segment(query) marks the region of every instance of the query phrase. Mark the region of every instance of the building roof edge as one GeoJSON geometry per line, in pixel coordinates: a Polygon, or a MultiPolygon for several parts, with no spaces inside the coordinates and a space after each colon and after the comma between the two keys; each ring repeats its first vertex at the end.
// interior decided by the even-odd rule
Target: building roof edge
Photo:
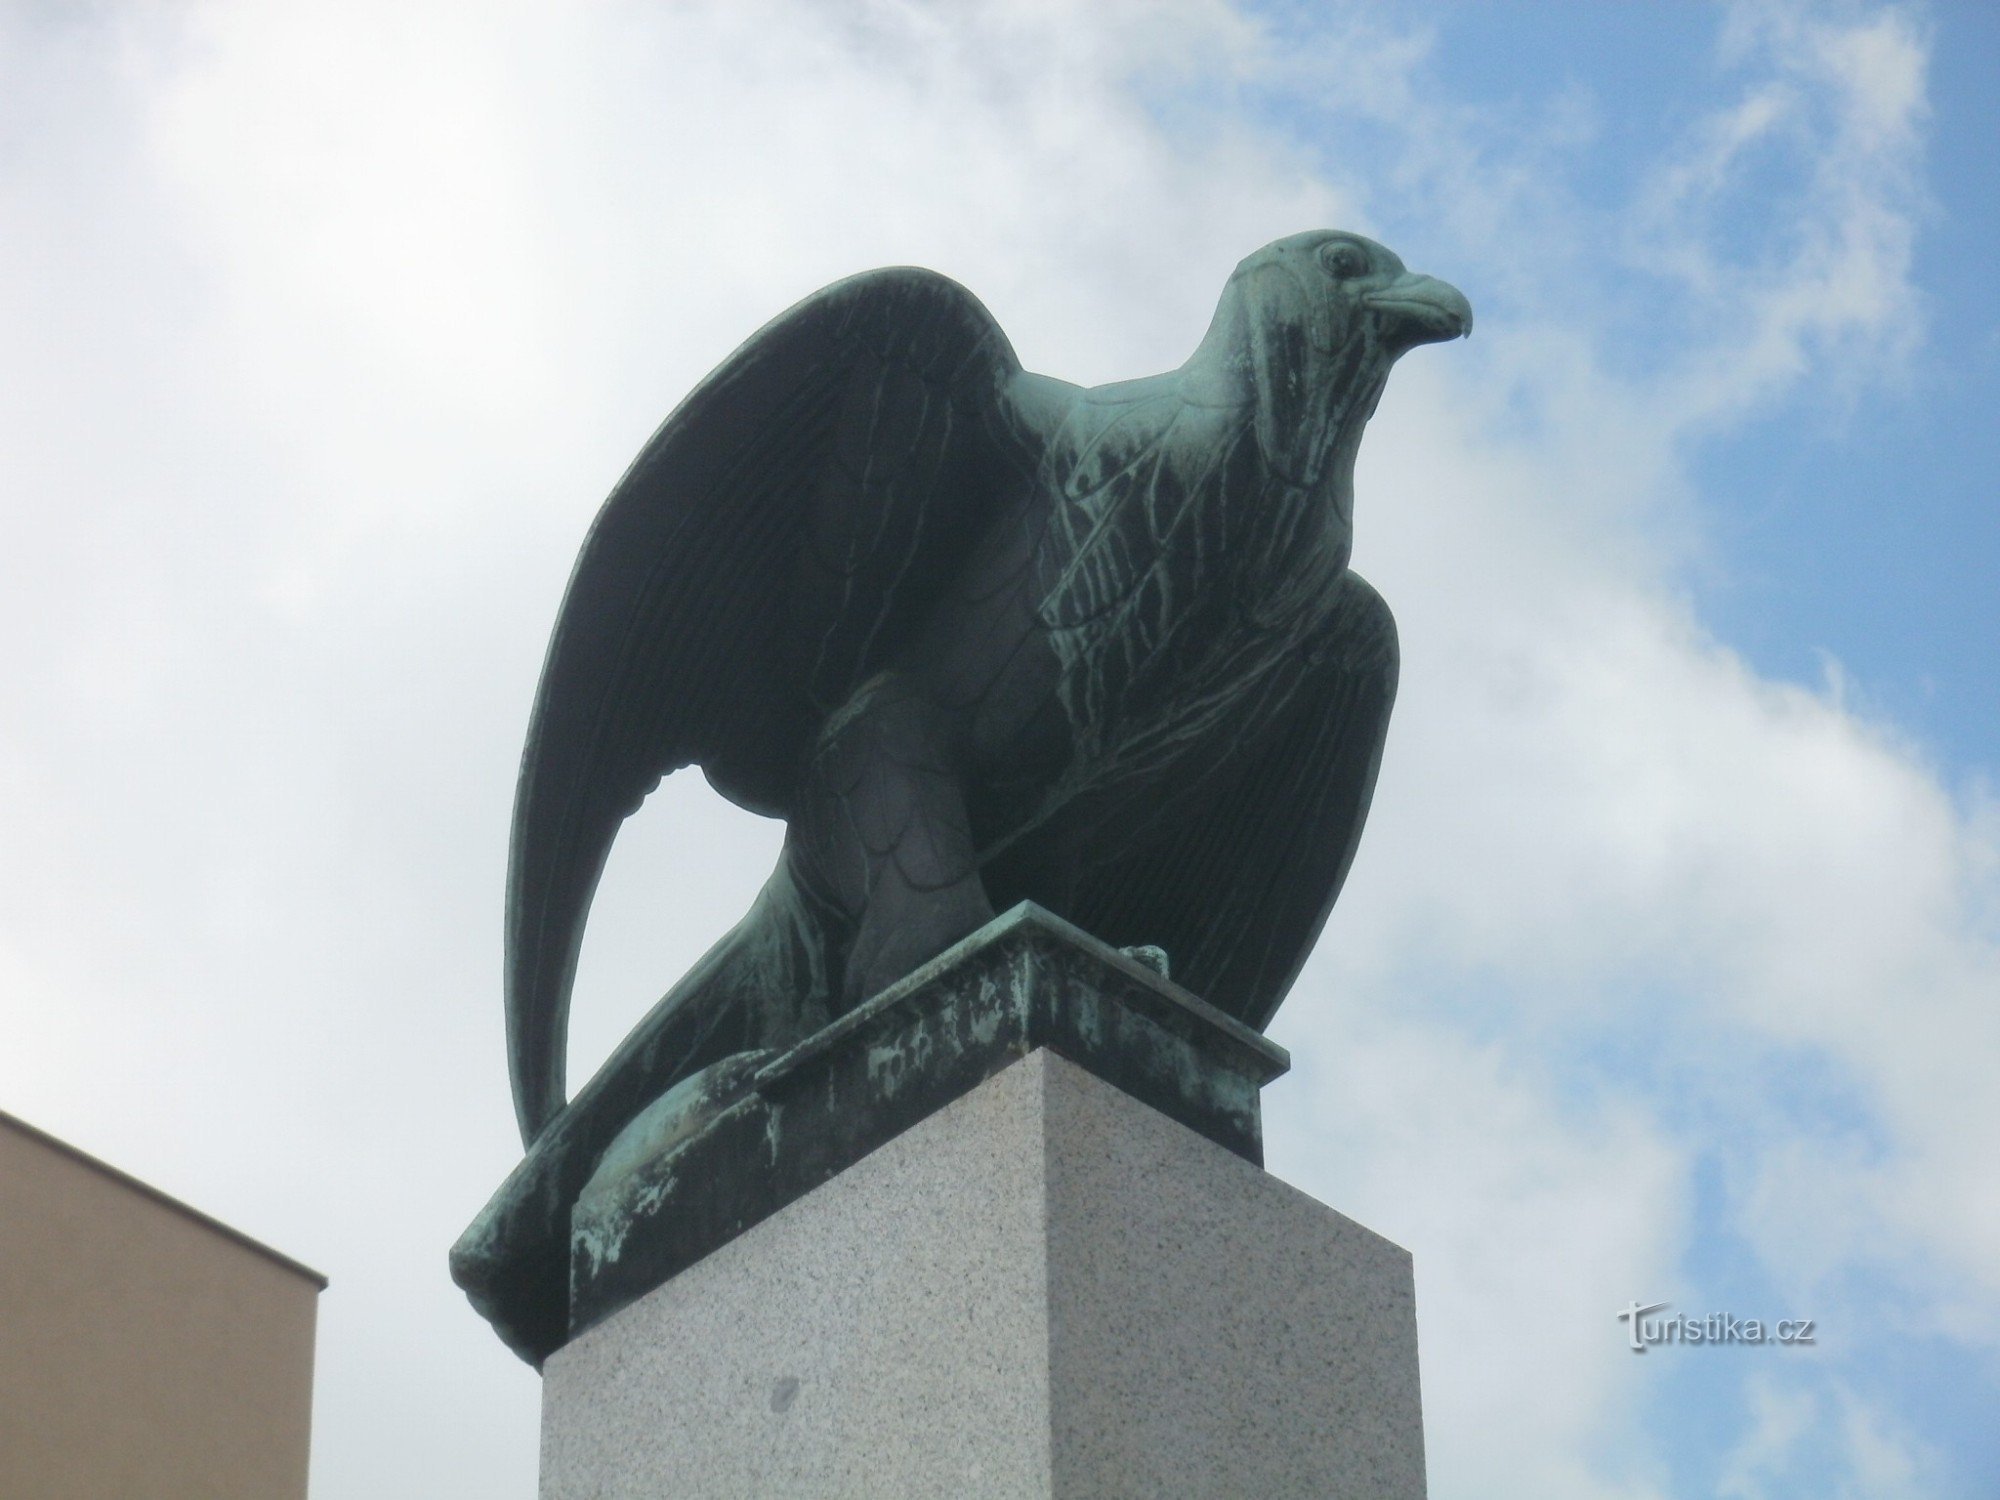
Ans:
{"type": "Polygon", "coordinates": [[[325,1290],[330,1283],[324,1274],[148,1183],[1,1109],[0,1124],[11,1128],[168,1209],[252,1251],[325,1290]]]}

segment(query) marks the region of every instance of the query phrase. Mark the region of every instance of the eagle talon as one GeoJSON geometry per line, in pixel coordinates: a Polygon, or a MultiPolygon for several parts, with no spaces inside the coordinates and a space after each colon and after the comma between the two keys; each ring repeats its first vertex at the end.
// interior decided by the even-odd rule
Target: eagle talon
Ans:
{"type": "Polygon", "coordinates": [[[1169,955],[1165,949],[1156,945],[1145,944],[1119,948],[1121,954],[1158,974],[1161,979],[1171,979],[1169,955]]]}

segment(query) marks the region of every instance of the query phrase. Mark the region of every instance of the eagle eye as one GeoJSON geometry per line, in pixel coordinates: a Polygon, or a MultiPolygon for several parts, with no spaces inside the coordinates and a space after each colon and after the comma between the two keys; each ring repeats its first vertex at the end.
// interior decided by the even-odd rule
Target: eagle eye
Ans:
{"type": "Polygon", "coordinates": [[[1336,279],[1344,280],[1363,275],[1368,269],[1367,257],[1360,246],[1350,241],[1331,241],[1321,247],[1320,260],[1325,270],[1336,279]]]}

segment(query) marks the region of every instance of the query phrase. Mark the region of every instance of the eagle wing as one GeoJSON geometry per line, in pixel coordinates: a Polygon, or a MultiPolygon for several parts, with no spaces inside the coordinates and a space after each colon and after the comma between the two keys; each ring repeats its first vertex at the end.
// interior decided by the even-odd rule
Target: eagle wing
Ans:
{"type": "Polygon", "coordinates": [[[506,1003],[510,1071],[523,1138],[531,1143],[563,1105],[567,1012],[584,922],[617,829],[664,774],[697,762],[722,793],[760,813],[785,816],[802,757],[819,722],[853,690],[944,585],[991,513],[991,497],[1015,469],[1006,391],[1021,367],[999,326],[968,291],[934,272],[900,267],[850,278],[815,294],[754,335],[667,418],[611,493],[584,543],[557,620],[533,711],[517,789],[508,881],[506,1003]]]}
{"type": "Polygon", "coordinates": [[[1086,854],[1074,899],[1074,921],[1111,943],[1161,945],[1171,958],[1175,980],[1260,1031],[1289,990],[1330,913],[1357,848],[1377,775],[1397,681],[1398,647],[1393,617],[1378,593],[1356,574],[1343,574],[1337,607],[1296,666],[1272,685],[1272,711],[1245,717],[1261,727],[1229,747],[1211,767],[1197,795],[1175,800],[1172,818],[1097,860],[1086,854]]]}

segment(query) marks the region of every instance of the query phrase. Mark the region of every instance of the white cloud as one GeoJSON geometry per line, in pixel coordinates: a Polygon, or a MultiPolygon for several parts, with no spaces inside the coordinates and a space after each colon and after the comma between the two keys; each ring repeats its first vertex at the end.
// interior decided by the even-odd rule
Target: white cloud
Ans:
{"type": "Polygon", "coordinates": [[[1822,1395],[1763,1374],[1746,1382],[1752,1425],[1725,1458],[1715,1492],[1724,1500],[1772,1500],[1779,1496],[1809,1492],[1826,1493],[1853,1500],[1901,1500],[1934,1494],[1937,1456],[1892,1418],[1836,1382],[1822,1395]],[[1822,1473],[1830,1468],[1838,1475],[1829,1491],[1822,1473]]]}
{"type": "Polygon", "coordinates": [[[1844,370],[1852,389],[1895,378],[1922,338],[1923,313],[1909,274],[1921,202],[1922,127],[1928,118],[1926,41],[1908,14],[1891,8],[1856,20],[1817,13],[1801,5],[1757,2],[1733,7],[1723,55],[1751,77],[1742,103],[1722,111],[1697,130],[1690,160],[1665,175],[1673,190],[1651,200],[1644,231],[1667,244],[1707,302],[1719,328],[1735,327],[1684,372],[1677,392],[1680,422],[1727,421],[1808,374],[1844,370]],[[1739,211],[1764,219],[1780,209],[1777,260],[1711,253],[1693,236],[1674,241],[1677,220],[1733,198],[1739,211]],[[1788,155],[1803,200],[1771,202],[1767,182],[1744,171],[1744,147],[1763,136],[1780,136],[1773,149],[1788,155]]]}
{"type": "Polygon", "coordinates": [[[1934,1492],[1928,1476],[1935,1471],[1936,1458],[1899,1423],[1845,1391],[1840,1402],[1840,1431],[1851,1477],[1842,1487],[1842,1494],[1858,1500],[1915,1500],[1934,1492]]]}
{"type": "MultiPolygon", "coordinates": [[[[1271,1169],[1414,1251],[1431,1492],[1438,1495],[1517,1494],[1557,1499],[1664,1495],[1644,1458],[1640,1394],[1616,1311],[1646,1287],[1648,1296],[1672,1296],[1681,1284],[1675,1261],[1690,1227],[1691,1195],[1681,1154],[1640,1107],[1614,1100],[1560,1101],[1551,1071],[1516,1041],[1475,1042],[1449,1026],[1414,1022],[1342,985],[1343,1004],[1291,1040],[1300,1075],[1270,1092],[1271,1169]]],[[[1327,966],[1315,963],[1295,1004],[1316,1004],[1327,966]]]]}
{"type": "Polygon", "coordinates": [[[1812,1395],[1763,1377],[1747,1382],[1750,1427],[1724,1458],[1716,1489],[1719,1500],[1761,1500],[1769,1493],[1763,1479],[1784,1470],[1796,1456],[1802,1441],[1811,1430],[1821,1405],[1812,1395]]]}

